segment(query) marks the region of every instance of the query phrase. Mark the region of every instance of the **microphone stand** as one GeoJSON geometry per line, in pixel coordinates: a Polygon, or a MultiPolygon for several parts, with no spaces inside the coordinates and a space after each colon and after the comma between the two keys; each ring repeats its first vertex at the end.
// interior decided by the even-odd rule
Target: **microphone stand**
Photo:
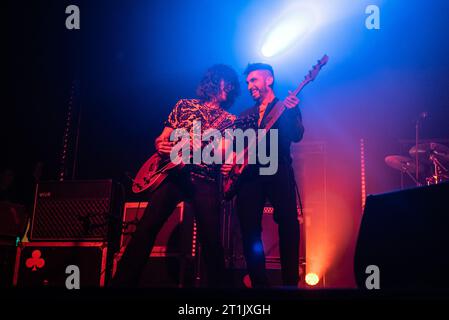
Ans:
{"type": "Polygon", "coordinates": [[[421,184],[419,181],[419,152],[418,148],[419,140],[419,128],[421,121],[421,119],[425,119],[428,117],[428,113],[426,111],[422,112],[421,112],[417,119],[415,123],[415,151],[416,149],[415,156],[415,161],[416,165],[415,178],[417,186],[420,186],[421,184]]]}
{"type": "Polygon", "coordinates": [[[419,133],[419,121],[420,123],[419,117],[416,121],[415,126],[415,162],[416,166],[415,173],[415,181],[417,185],[418,187],[419,185],[419,160],[418,151],[419,133]]]}

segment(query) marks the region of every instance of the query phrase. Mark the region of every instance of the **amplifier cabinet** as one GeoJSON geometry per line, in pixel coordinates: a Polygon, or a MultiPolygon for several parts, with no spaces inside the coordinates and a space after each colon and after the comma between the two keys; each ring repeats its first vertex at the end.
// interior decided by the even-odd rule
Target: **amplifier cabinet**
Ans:
{"type": "Polygon", "coordinates": [[[80,181],[54,181],[42,182],[37,185],[31,227],[30,240],[47,241],[107,241],[109,222],[113,220],[109,219],[115,214],[114,206],[112,202],[113,190],[113,185],[112,180],[102,180],[80,181]]]}
{"type": "MultiPolygon", "coordinates": [[[[188,205],[184,202],[180,202],[163,226],[156,237],[154,245],[142,274],[139,286],[144,287],[170,287],[193,286],[194,276],[196,249],[196,230],[193,217],[188,205]]],[[[122,229],[122,233],[120,241],[120,251],[114,254],[112,269],[112,275],[114,276],[121,258],[139,222],[142,217],[149,202],[127,202],[124,206],[122,229]]]]}
{"type": "MultiPolygon", "coordinates": [[[[186,204],[181,201],[162,227],[157,236],[153,247],[150,256],[154,257],[169,256],[182,254],[187,255],[194,255],[196,242],[194,241],[196,237],[193,238],[193,218],[190,212],[188,212],[186,204]]],[[[120,241],[120,251],[123,252],[130,240],[149,202],[127,202],[124,206],[122,229],[122,233],[120,241]]]]}
{"type": "Polygon", "coordinates": [[[89,287],[103,287],[105,283],[107,244],[103,242],[30,242],[20,244],[17,249],[13,282],[13,285],[17,287],[60,287],[65,288],[66,280],[71,273],[66,273],[67,267],[71,265],[78,267],[80,278],[80,288],[89,287]]]}

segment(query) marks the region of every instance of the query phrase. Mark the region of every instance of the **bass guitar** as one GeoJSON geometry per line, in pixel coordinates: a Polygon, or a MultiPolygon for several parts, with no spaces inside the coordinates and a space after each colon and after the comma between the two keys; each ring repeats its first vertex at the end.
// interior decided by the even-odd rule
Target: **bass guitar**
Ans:
{"type": "MultiPolygon", "coordinates": [[[[234,165],[226,177],[224,177],[223,185],[224,197],[227,200],[231,200],[235,196],[239,178],[248,165],[247,158],[248,160],[248,151],[252,146],[248,146],[241,152],[243,153],[236,156],[236,159],[244,159],[243,163],[234,165]]],[[[323,66],[328,62],[328,56],[324,55],[310,71],[299,85],[292,93],[294,95],[298,95],[304,87],[315,79],[323,66]]],[[[265,129],[265,132],[268,132],[280,117],[286,108],[283,101],[278,101],[266,117],[265,127],[260,129],[265,129]]],[[[264,135],[262,134],[258,134],[257,141],[263,140],[264,135]]],[[[255,144],[255,141],[251,142],[255,144]]]]}

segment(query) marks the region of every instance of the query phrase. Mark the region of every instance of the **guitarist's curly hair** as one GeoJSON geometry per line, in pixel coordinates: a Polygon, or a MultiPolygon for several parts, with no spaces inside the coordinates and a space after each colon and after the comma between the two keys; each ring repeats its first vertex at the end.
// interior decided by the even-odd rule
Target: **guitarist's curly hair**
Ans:
{"type": "Polygon", "coordinates": [[[197,94],[200,99],[207,101],[211,100],[219,94],[220,90],[220,84],[221,80],[224,80],[225,86],[225,90],[227,93],[227,101],[221,106],[225,109],[230,108],[234,102],[236,98],[240,93],[240,86],[238,76],[234,69],[226,65],[222,64],[216,64],[209,68],[204,75],[199,84],[196,91],[197,94]]]}

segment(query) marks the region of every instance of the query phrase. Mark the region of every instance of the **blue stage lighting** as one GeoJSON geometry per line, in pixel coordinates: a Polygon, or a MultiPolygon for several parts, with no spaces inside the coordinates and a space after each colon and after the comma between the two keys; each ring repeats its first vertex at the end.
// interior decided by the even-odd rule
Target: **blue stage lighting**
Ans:
{"type": "Polygon", "coordinates": [[[261,242],[257,242],[255,243],[254,243],[253,247],[253,251],[257,254],[262,254],[263,252],[263,244],[261,242]]]}

